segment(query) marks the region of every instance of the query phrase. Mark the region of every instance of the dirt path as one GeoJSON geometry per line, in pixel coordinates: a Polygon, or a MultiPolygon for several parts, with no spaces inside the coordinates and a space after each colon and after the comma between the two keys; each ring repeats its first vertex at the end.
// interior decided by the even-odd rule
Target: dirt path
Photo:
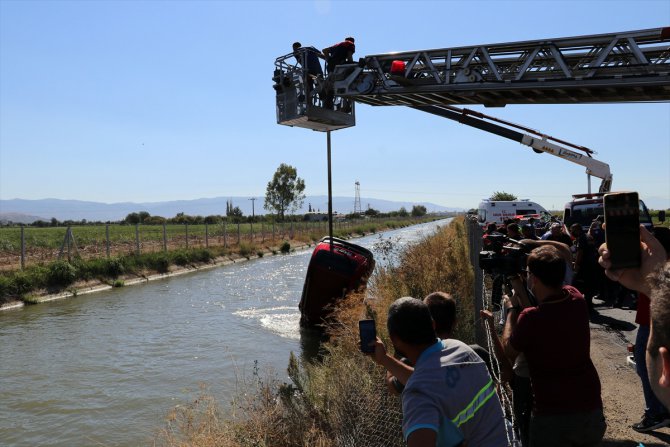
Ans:
{"type": "Polygon", "coordinates": [[[599,374],[602,385],[602,395],[608,427],[603,444],[604,447],[636,447],[641,444],[645,446],[670,446],[670,431],[668,427],[644,434],[638,433],[631,429],[631,425],[639,421],[643,413],[644,401],[640,381],[634,369],[626,363],[627,347],[628,342],[634,339],[635,330],[631,328],[634,317],[634,311],[600,308],[600,316],[591,327],[591,356],[599,374]]]}

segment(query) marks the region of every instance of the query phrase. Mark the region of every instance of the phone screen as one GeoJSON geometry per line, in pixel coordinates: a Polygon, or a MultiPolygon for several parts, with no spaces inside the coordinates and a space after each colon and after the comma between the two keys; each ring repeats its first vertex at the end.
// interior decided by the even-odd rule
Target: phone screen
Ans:
{"type": "Polygon", "coordinates": [[[641,257],[640,246],[639,213],[639,203],[638,194],[634,192],[628,193],[613,193],[604,195],[605,231],[607,247],[610,254],[611,268],[615,269],[639,266],[641,257]]]}
{"type": "Polygon", "coordinates": [[[374,320],[369,319],[367,320],[359,320],[360,346],[360,350],[365,353],[370,353],[374,352],[374,346],[368,346],[371,342],[375,341],[376,337],[376,329],[374,320]]]}

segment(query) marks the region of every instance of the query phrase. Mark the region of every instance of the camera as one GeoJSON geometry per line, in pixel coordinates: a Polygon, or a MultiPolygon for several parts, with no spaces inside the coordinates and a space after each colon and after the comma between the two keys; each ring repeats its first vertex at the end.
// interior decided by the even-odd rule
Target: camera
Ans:
{"type": "Polygon", "coordinates": [[[506,275],[515,275],[525,270],[527,256],[529,251],[524,245],[515,240],[511,239],[504,235],[500,234],[492,234],[484,236],[484,245],[489,249],[479,252],[479,267],[487,273],[495,275],[499,274],[506,275]],[[508,244],[515,244],[518,246],[512,246],[508,244]]]}

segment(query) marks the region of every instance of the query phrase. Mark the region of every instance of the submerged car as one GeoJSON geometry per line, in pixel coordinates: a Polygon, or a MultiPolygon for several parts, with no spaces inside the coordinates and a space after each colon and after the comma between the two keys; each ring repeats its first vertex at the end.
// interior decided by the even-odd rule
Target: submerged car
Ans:
{"type": "Polygon", "coordinates": [[[304,327],[319,328],[328,318],[335,303],[349,292],[365,285],[374,268],[374,259],[371,251],[363,247],[335,238],[323,237],[315,248],[308,267],[299,308],[301,312],[300,324],[304,327]]]}

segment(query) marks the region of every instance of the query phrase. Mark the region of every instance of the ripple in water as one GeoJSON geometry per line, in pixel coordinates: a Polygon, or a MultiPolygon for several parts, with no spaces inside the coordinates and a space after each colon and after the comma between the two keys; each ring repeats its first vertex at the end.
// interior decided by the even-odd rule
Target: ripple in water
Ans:
{"type": "Polygon", "coordinates": [[[296,340],[300,338],[299,324],[300,314],[294,306],[279,306],[281,307],[261,308],[255,308],[233,312],[233,315],[254,320],[260,323],[261,327],[270,331],[282,337],[296,340]]]}

